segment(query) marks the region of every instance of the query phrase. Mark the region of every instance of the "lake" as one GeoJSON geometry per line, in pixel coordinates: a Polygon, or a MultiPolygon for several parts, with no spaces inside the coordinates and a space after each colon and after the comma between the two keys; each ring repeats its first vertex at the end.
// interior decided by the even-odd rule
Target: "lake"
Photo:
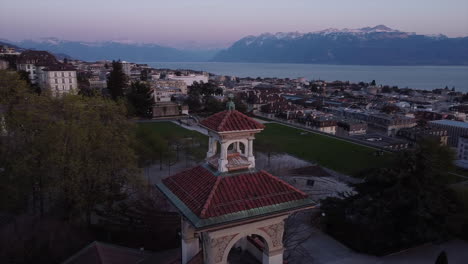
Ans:
{"type": "Polygon", "coordinates": [[[468,66],[379,66],[357,65],[332,65],[310,64],[291,64],[269,63],[233,63],[211,62],[143,62],[155,68],[186,69],[205,71],[219,75],[228,75],[240,77],[268,77],[291,78],[304,77],[309,80],[319,79],[329,81],[339,80],[343,81],[358,82],[362,81],[369,82],[376,80],[377,84],[396,86],[403,88],[407,87],[409,88],[430,90],[447,86],[450,88],[455,87],[457,91],[468,92],[468,66]]]}

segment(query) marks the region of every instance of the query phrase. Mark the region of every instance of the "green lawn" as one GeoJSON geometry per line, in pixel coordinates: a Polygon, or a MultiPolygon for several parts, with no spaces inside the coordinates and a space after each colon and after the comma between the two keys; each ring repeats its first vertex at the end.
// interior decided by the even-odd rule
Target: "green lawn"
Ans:
{"type": "Polygon", "coordinates": [[[171,122],[149,122],[145,123],[138,123],[139,126],[144,126],[152,128],[155,132],[159,133],[162,137],[167,138],[173,137],[192,138],[199,141],[203,144],[207,145],[208,140],[207,136],[195,131],[189,130],[179,126],[171,122]]]}
{"type": "MultiPolygon", "coordinates": [[[[366,169],[377,167],[381,167],[388,163],[392,154],[386,152],[384,156],[377,157],[373,155],[375,149],[370,148],[329,137],[308,132],[305,136],[300,134],[304,131],[275,123],[268,123],[263,131],[256,136],[254,149],[261,151],[269,151],[279,153],[288,153],[303,159],[317,163],[323,166],[345,174],[354,175],[366,169]]],[[[185,138],[190,137],[196,142],[200,143],[201,152],[206,152],[208,139],[205,135],[194,131],[188,130],[170,122],[155,122],[153,123],[139,123],[140,126],[149,126],[163,137],[167,138],[173,136],[181,137],[185,138]]]]}
{"type": "Polygon", "coordinates": [[[138,127],[139,126],[149,127],[157,133],[162,137],[171,142],[171,138],[180,138],[188,140],[187,142],[195,148],[192,151],[192,156],[198,160],[204,160],[208,146],[208,137],[198,132],[186,129],[171,122],[149,122],[147,123],[138,123],[138,127]]]}
{"type": "Polygon", "coordinates": [[[385,153],[384,156],[374,156],[375,149],[359,145],[333,138],[309,132],[304,133],[304,131],[279,124],[273,123],[268,123],[263,131],[256,136],[256,148],[264,151],[283,152],[291,154],[303,159],[315,162],[325,167],[350,175],[355,175],[364,170],[372,168],[385,166],[391,160],[392,153],[385,153]]]}

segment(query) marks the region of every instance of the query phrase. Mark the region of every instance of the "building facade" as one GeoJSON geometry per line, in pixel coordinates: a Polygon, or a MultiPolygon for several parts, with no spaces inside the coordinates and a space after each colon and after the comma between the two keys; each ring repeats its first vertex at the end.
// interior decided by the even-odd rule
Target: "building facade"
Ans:
{"type": "Polygon", "coordinates": [[[437,120],[429,122],[429,126],[433,127],[446,130],[447,131],[448,141],[448,145],[452,147],[457,147],[458,145],[458,141],[461,136],[465,136],[468,135],[468,123],[458,121],[446,120],[437,120]]]}
{"type": "Polygon", "coordinates": [[[77,93],[78,89],[78,85],[77,81],[76,70],[72,66],[65,64],[56,64],[39,69],[39,74],[38,83],[41,88],[46,91],[50,91],[52,95],[56,96],[60,96],[64,94],[71,93],[77,93]]]}
{"type": "Polygon", "coordinates": [[[72,65],[61,63],[51,54],[45,51],[37,51],[29,50],[20,54],[17,61],[17,70],[22,71],[26,71],[32,84],[37,84],[42,90],[51,92],[52,95],[57,96],[67,93],[72,93],[77,92],[78,88],[77,75],[76,70],[72,65]]]}

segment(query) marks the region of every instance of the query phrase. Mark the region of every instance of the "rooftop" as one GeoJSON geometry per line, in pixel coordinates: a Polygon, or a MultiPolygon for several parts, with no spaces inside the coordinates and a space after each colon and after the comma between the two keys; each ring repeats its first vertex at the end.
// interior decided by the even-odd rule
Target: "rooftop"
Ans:
{"type": "Polygon", "coordinates": [[[468,123],[459,121],[447,120],[436,120],[434,121],[430,121],[430,123],[432,123],[442,125],[453,126],[463,128],[468,128],[468,123]]]}
{"type": "Polygon", "coordinates": [[[205,164],[179,173],[165,179],[157,186],[172,202],[196,228],[218,224],[276,213],[280,213],[313,205],[313,201],[309,199],[305,193],[263,170],[259,171],[251,170],[234,173],[218,173],[205,164]]]}
{"type": "Polygon", "coordinates": [[[249,117],[236,110],[226,110],[215,114],[201,121],[200,125],[210,130],[217,132],[244,131],[249,130],[259,130],[264,129],[265,126],[249,117]]]}

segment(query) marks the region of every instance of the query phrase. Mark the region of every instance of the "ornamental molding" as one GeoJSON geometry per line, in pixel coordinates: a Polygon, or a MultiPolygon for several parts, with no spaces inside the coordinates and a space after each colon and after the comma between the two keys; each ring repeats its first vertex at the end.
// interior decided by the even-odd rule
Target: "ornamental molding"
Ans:
{"type": "Polygon", "coordinates": [[[214,254],[215,263],[221,262],[223,258],[226,248],[233,238],[239,234],[237,232],[236,234],[230,235],[225,236],[217,238],[214,238],[210,240],[211,249],[214,254]]]}
{"type": "Polygon", "coordinates": [[[273,246],[274,247],[278,247],[282,246],[282,241],[284,230],[284,222],[280,222],[282,223],[278,223],[270,225],[265,227],[259,228],[261,230],[268,234],[270,236],[273,246]]]}

